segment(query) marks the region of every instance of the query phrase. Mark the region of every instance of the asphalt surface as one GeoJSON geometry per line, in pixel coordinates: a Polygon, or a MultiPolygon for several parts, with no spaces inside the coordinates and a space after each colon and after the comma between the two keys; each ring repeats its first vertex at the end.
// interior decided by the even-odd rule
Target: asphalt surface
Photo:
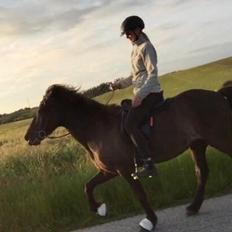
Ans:
{"type": "MultiPolygon", "coordinates": [[[[185,209],[186,205],[166,209],[162,210],[156,212],[158,217],[158,223],[156,227],[155,232],[232,232],[232,194],[221,197],[213,198],[204,201],[203,205],[198,215],[188,217],[185,213],[185,209]]],[[[135,232],[140,231],[138,224],[144,217],[144,215],[137,216],[96,226],[89,228],[81,229],[71,232],[135,232]]]]}

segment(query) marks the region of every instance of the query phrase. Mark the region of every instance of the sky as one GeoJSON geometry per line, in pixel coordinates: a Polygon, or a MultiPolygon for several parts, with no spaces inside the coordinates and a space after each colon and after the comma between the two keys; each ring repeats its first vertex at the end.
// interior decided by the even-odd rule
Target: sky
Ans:
{"type": "Polygon", "coordinates": [[[21,108],[38,106],[47,88],[54,83],[66,84],[87,89],[104,82],[108,82],[120,77],[127,77],[130,72],[130,55],[132,47],[129,41],[124,37],[120,37],[120,25],[124,18],[130,15],[138,15],[145,20],[145,31],[157,50],[159,75],[169,72],[196,66],[226,57],[232,56],[232,0],[113,0],[0,0],[0,114],[12,112],[21,108]]]}

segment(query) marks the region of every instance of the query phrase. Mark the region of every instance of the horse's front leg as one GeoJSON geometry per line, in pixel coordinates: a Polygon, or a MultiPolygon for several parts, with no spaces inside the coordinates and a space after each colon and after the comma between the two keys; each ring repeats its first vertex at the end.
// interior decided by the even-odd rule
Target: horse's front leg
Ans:
{"type": "Polygon", "coordinates": [[[133,179],[130,174],[122,174],[122,175],[127,181],[130,185],[134,193],[140,202],[146,213],[146,218],[141,221],[140,224],[139,224],[142,229],[141,231],[150,231],[154,230],[157,223],[157,217],[148,201],[147,196],[141,183],[138,179],[136,180],[133,179]]]}
{"type": "Polygon", "coordinates": [[[89,203],[91,211],[98,213],[101,216],[105,216],[106,214],[106,207],[105,203],[97,203],[94,197],[94,190],[96,186],[106,182],[117,176],[117,174],[100,172],[95,176],[86,184],[85,188],[85,192],[88,198],[89,203]]]}

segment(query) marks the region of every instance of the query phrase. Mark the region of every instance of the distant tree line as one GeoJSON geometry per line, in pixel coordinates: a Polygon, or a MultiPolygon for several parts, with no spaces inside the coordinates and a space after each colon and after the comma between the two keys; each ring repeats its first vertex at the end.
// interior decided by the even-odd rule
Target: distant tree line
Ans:
{"type": "Polygon", "coordinates": [[[89,89],[83,92],[83,95],[89,98],[92,98],[103,94],[110,91],[109,88],[109,84],[107,83],[103,83],[95,87],[89,89]]]}
{"type": "MultiPolygon", "coordinates": [[[[0,124],[8,123],[22,120],[32,118],[36,114],[38,107],[35,107],[31,108],[27,107],[16,111],[12,113],[6,114],[0,114],[0,124]]],[[[94,87],[82,92],[83,95],[89,98],[92,98],[103,94],[109,91],[109,84],[107,83],[103,83],[99,85],[95,87],[94,87]]]]}
{"type": "Polygon", "coordinates": [[[38,107],[33,107],[35,108],[27,108],[21,109],[9,114],[0,114],[0,124],[2,124],[12,122],[18,121],[26,119],[31,118],[35,115],[36,112],[38,107]]]}

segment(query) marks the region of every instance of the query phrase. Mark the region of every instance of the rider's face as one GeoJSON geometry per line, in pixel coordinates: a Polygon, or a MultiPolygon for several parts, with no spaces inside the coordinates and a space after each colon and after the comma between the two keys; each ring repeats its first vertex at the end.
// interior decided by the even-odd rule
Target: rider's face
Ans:
{"type": "Polygon", "coordinates": [[[126,33],[126,37],[132,42],[135,42],[137,40],[137,36],[135,32],[134,31],[130,31],[126,33]]]}
{"type": "Polygon", "coordinates": [[[132,42],[136,42],[134,41],[138,40],[138,38],[141,33],[141,29],[138,28],[133,31],[130,31],[126,32],[126,37],[132,42]]]}

